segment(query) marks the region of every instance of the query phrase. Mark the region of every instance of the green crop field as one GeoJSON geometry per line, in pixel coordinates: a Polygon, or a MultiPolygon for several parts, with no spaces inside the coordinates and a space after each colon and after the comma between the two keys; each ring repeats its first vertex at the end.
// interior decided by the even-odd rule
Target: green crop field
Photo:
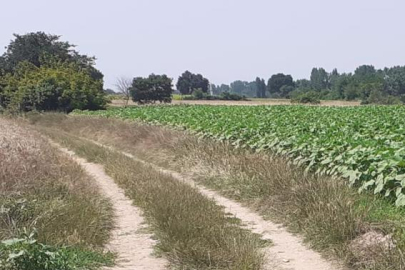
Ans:
{"type": "Polygon", "coordinates": [[[342,176],[347,179],[350,185],[357,187],[360,191],[373,190],[375,194],[382,194],[388,197],[395,198],[398,206],[405,206],[405,107],[398,106],[336,107],[278,106],[144,106],[146,107],[117,108],[104,111],[91,112],[87,111],[75,111],[74,114],[91,115],[129,119],[135,119],[152,123],[164,124],[184,128],[217,140],[229,140],[237,147],[249,147],[260,151],[265,150],[288,156],[296,162],[317,173],[342,176]]]}

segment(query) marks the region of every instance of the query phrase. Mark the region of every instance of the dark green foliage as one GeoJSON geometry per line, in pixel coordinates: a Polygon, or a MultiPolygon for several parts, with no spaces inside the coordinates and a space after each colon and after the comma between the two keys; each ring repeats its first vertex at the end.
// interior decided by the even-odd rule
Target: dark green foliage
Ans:
{"type": "Polygon", "coordinates": [[[265,98],[266,96],[266,85],[264,80],[257,77],[255,81],[256,87],[256,97],[259,98],[265,98]]]}
{"type": "Polygon", "coordinates": [[[197,89],[193,91],[192,96],[194,99],[198,100],[207,99],[207,98],[209,95],[205,93],[200,89],[197,89]]]}
{"type": "Polygon", "coordinates": [[[206,93],[205,93],[200,89],[198,89],[194,91],[192,95],[188,95],[183,98],[185,100],[229,100],[236,101],[246,100],[248,99],[244,96],[240,96],[240,95],[227,92],[224,92],[219,95],[210,95],[206,93]]]}
{"type": "Polygon", "coordinates": [[[232,82],[230,86],[231,90],[231,92],[240,95],[242,95],[243,91],[248,88],[248,82],[238,80],[233,82],[232,82]]]}
{"type": "Polygon", "coordinates": [[[241,96],[239,95],[226,92],[220,95],[220,99],[223,100],[236,100],[234,101],[243,100],[247,100],[245,96],[241,96]]]}
{"type": "Polygon", "coordinates": [[[321,99],[330,99],[361,100],[363,104],[375,103],[378,104],[396,104],[405,93],[405,67],[400,67],[386,68],[382,70],[377,70],[373,65],[362,65],[357,68],[354,73],[344,73],[340,75],[336,68],[330,73],[326,72],[323,68],[314,68],[311,73],[311,81],[305,79],[296,81],[296,89],[300,92],[315,91],[319,93],[321,99]],[[377,97],[377,93],[381,94],[383,98],[377,97]],[[374,97],[369,98],[372,92],[374,97]],[[391,97],[397,97],[396,99],[391,97]]]}
{"type": "Polygon", "coordinates": [[[286,97],[288,95],[283,95],[286,94],[281,92],[281,87],[286,86],[290,87],[289,90],[290,90],[295,87],[295,85],[293,79],[291,75],[287,75],[280,73],[272,76],[269,80],[267,86],[267,88],[272,98],[273,97],[278,98],[282,97],[286,97]]]}
{"type": "Polygon", "coordinates": [[[38,67],[43,63],[43,59],[50,57],[63,61],[74,62],[78,64],[83,68],[86,68],[93,79],[98,80],[103,79],[103,74],[94,67],[95,58],[80,54],[74,50],[75,46],[67,42],[60,41],[60,36],[56,35],[47,34],[43,32],[32,33],[34,32],[23,35],[14,34],[14,38],[6,48],[6,52],[0,58],[0,68],[8,72],[14,72],[19,63],[26,61],[38,67]]]}
{"type": "Polygon", "coordinates": [[[314,91],[309,91],[307,92],[299,93],[291,97],[291,102],[293,103],[312,104],[320,104],[320,94],[314,91]]]}
{"type": "Polygon", "coordinates": [[[101,80],[96,80],[92,79],[88,71],[76,63],[70,62],[49,61],[42,63],[39,68],[28,62],[21,62],[15,69],[14,73],[8,73],[0,79],[1,88],[0,95],[0,106],[8,110],[15,112],[38,110],[41,111],[64,111],[69,112],[75,109],[87,109],[92,110],[99,109],[103,109],[106,103],[105,95],[103,91],[103,84],[101,80]]]}
{"type": "Polygon", "coordinates": [[[200,74],[194,74],[188,71],[185,71],[179,78],[177,83],[176,85],[178,92],[179,90],[181,94],[189,95],[187,94],[192,94],[194,90],[200,89],[205,93],[207,93],[209,88],[209,81],[200,74]]]}
{"type": "Polygon", "coordinates": [[[312,88],[319,91],[320,90],[329,88],[329,80],[328,73],[322,68],[313,68],[310,79],[312,88]]]}
{"type": "Polygon", "coordinates": [[[71,111],[75,109],[103,109],[106,103],[105,96],[103,92],[103,74],[93,67],[95,58],[79,54],[70,43],[60,41],[60,36],[46,34],[41,32],[22,35],[14,35],[15,39],[6,47],[6,51],[0,58],[0,109],[4,109],[14,112],[37,110],[46,110],[71,111]]]}
{"type": "Polygon", "coordinates": [[[132,85],[130,89],[130,93],[134,102],[138,102],[139,104],[154,103],[157,101],[165,103],[170,103],[172,99],[172,91],[173,93],[172,84],[172,80],[165,75],[158,75],[152,74],[146,78],[139,77],[134,79],[132,85]]]}
{"type": "Polygon", "coordinates": [[[370,92],[369,96],[362,100],[361,104],[364,105],[369,104],[388,105],[397,105],[402,104],[401,98],[390,95],[389,95],[379,90],[375,89],[370,92]]]}

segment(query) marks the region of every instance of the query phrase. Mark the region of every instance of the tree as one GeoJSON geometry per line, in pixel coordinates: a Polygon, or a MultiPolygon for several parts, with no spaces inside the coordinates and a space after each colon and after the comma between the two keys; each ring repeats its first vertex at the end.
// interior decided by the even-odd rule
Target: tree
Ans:
{"type": "Polygon", "coordinates": [[[373,78],[377,73],[375,67],[371,65],[363,65],[356,68],[356,69],[354,73],[354,77],[355,76],[360,79],[366,79],[373,78]]]}
{"type": "Polygon", "coordinates": [[[386,92],[390,95],[398,96],[405,95],[405,66],[394,66],[396,67],[389,68],[385,68],[384,70],[385,88],[385,92],[386,92]]]}
{"type": "Polygon", "coordinates": [[[216,85],[214,84],[210,84],[210,94],[213,95],[217,95],[218,93],[218,89],[216,85]]]}
{"type": "Polygon", "coordinates": [[[281,88],[284,86],[290,86],[294,88],[295,86],[293,79],[291,75],[287,75],[280,73],[272,76],[269,80],[267,86],[269,92],[271,96],[280,97],[286,97],[281,95],[281,88]]]}
{"type": "Polygon", "coordinates": [[[123,77],[119,77],[121,78],[118,78],[115,85],[119,93],[121,93],[124,97],[125,104],[124,106],[126,107],[130,98],[130,89],[132,85],[132,82],[130,78],[123,77]]]}
{"type": "Polygon", "coordinates": [[[261,88],[261,94],[262,98],[266,98],[266,84],[264,79],[262,79],[261,82],[260,86],[261,84],[260,90],[261,88]]]}
{"type": "Polygon", "coordinates": [[[101,80],[95,80],[91,78],[90,74],[77,63],[57,61],[41,62],[40,68],[27,61],[20,62],[16,67],[13,73],[8,73],[0,78],[0,83],[2,90],[0,93],[0,106],[12,111],[53,110],[69,112],[75,109],[87,110],[92,110],[103,109],[106,103],[105,94],[103,90],[103,84],[101,80]]]}
{"type": "Polygon", "coordinates": [[[87,71],[93,79],[99,80],[103,79],[103,74],[94,67],[95,62],[95,58],[80,54],[74,50],[75,46],[67,42],[60,41],[60,36],[56,35],[47,34],[43,32],[38,32],[34,33],[30,33],[23,35],[14,34],[14,38],[6,48],[6,52],[0,57],[0,68],[9,73],[13,72],[17,67],[20,62],[26,61],[40,68],[42,62],[49,57],[60,60],[64,62],[74,62],[87,71]]]}
{"type": "Polygon", "coordinates": [[[167,103],[171,102],[173,89],[172,88],[172,79],[167,77],[166,75],[158,75],[152,74],[145,78],[139,77],[134,79],[131,86],[130,91],[133,101],[141,104],[150,103],[154,103],[157,101],[167,103]]]}
{"type": "Polygon", "coordinates": [[[280,95],[281,97],[290,98],[290,96],[291,92],[292,92],[296,89],[293,86],[289,85],[283,85],[280,89],[280,95]]]}
{"type": "Polygon", "coordinates": [[[240,95],[248,88],[248,82],[243,81],[239,80],[235,81],[230,84],[230,92],[233,93],[240,95]]]}
{"type": "Polygon", "coordinates": [[[329,76],[325,69],[321,68],[313,68],[311,72],[311,78],[310,76],[311,86],[312,88],[318,91],[325,89],[329,89],[329,76]]]}
{"type": "Polygon", "coordinates": [[[300,79],[295,82],[295,87],[296,85],[297,90],[308,90],[312,89],[311,82],[309,80],[305,79],[300,79]]]}
{"type": "Polygon", "coordinates": [[[266,85],[264,79],[260,79],[258,76],[255,81],[256,87],[256,97],[261,98],[265,98],[266,96],[266,85]]]}
{"type": "Polygon", "coordinates": [[[201,89],[204,93],[207,93],[209,88],[209,80],[205,78],[200,74],[194,74],[188,71],[185,71],[179,78],[177,82],[176,87],[181,93],[181,94],[185,94],[187,95],[192,94],[193,91],[197,89],[201,89]]]}

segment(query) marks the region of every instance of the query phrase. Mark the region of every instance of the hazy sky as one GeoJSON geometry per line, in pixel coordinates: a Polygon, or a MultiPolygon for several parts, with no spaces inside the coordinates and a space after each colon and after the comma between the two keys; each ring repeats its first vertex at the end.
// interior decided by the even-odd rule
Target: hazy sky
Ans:
{"type": "Polygon", "coordinates": [[[62,39],[78,45],[79,52],[97,56],[97,66],[105,75],[106,87],[112,87],[116,78],[120,76],[146,76],[153,72],[157,74],[164,73],[175,79],[187,69],[196,73],[201,73],[213,83],[229,83],[236,79],[253,80],[258,76],[268,79],[272,74],[280,72],[292,74],[294,78],[308,78],[312,67],[323,67],[329,71],[335,67],[340,71],[351,72],[360,64],[372,64],[379,68],[386,66],[405,65],[405,0],[229,0],[72,0],[68,1],[48,0],[0,0],[0,47],[6,46],[12,38],[12,34],[39,31],[62,35],[62,39]]]}

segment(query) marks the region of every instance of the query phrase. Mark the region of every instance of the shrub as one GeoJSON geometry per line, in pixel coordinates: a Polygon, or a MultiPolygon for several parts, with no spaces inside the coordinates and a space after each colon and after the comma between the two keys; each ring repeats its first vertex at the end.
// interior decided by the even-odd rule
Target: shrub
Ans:
{"type": "Polygon", "coordinates": [[[312,104],[320,104],[320,96],[317,92],[313,91],[307,91],[309,92],[299,93],[294,93],[296,94],[292,96],[291,101],[293,103],[312,104]]]}
{"type": "Polygon", "coordinates": [[[361,104],[364,105],[370,104],[387,105],[396,105],[403,104],[403,103],[399,97],[395,97],[390,95],[388,95],[378,90],[372,90],[370,93],[370,95],[362,100],[361,104]]]}
{"type": "Polygon", "coordinates": [[[208,98],[209,94],[205,93],[202,89],[197,89],[192,92],[193,99],[194,98],[196,100],[203,100],[208,98]]]}
{"type": "Polygon", "coordinates": [[[240,96],[240,95],[227,92],[223,92],[222,94],[221,92],[220,99],[223,100],[232,100],[236,101],[243,100],[247,100],[245,96],[240,96]]]}
{"type": "Polygon", "coordinates": [[[237,94],[226,92],[221,93],[219,96],[215,95],[210,95],[206,93],[205,93],[200,89],[194,90],[192,95],[186,95],[182,96],[183,100],[230,100],[237,101],[244,100],[248,100],[245,96],[241,96],[237,94]]]}
{"type": "Polygon", "coordinates": [[[91,110],[102,109],[106,104],[105,95],[102,88],[103,84],[102,80],[96,80],[92,78],[88,70],[81,67],[76,63],[72,63],[56,61],[49,61],[38,67],[28,62],[21,62],[17,67],[14,73],[9,73],[0,78],[0,82],[2,90],[0,93],[0,106],[12,111],[29,111],[33,110],[48,111],[64,111],[69,112],[75,109],[87,109],[91,110]]]}

